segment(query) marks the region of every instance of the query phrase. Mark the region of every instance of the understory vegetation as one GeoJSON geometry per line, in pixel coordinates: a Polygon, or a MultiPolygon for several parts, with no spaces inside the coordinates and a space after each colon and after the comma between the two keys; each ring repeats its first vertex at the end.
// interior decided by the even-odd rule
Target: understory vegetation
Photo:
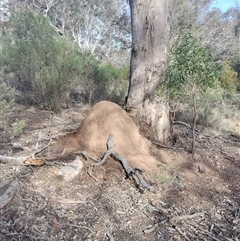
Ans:
{"type": "Polygon", "coordinates": [[[91,104],[102,99],[106,99],[121,102],[126,94],[129,74],[129,66],[117,67],[107,64],[101,62],[88,52],[84,51],[79,51],[77,45],[66,37],[61,36],[56,32],[47,18],[28,11],[18,12],[10,20],[11,30],[7,35],[2,37],[2,57],[3,62],[2,67],[5,78],[8,79],[8,75],[14,73],[14,77],[9,82],[10,86],[23,92],[25,103],[35,105],[41,108],[60,112],[62,104],[70,93],[74,91],[77,87],[81,86],[86,101],[91,104]]]}

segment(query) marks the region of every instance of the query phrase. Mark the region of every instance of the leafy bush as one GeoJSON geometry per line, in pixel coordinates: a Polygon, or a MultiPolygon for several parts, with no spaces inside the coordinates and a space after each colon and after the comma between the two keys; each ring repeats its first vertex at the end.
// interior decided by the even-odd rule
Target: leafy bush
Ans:
{"type": "Polygon", "coordinates": [[[129,66],[121,67],[116,67],[112,65],[108,64],[103,64],[95,59],[93,56],[88,53],[82,54],[83,69],[81,73],[80,80],[81,78],[81,84],[80,84],[83,88],[87,96],[88,102],[90,105],[99,101],[104,100],[108,100],[113,101],[118,103],[124,101],[124,98],[127,92],[128,85],[129,81],[129,66]]]}
{"type": "Polygon", "coordinates": [[[103,65],[99,65],[98,71],[96,77],[96,84],[101,83],[98,87],[97,89],[98,93],[96,93],[97,100],[98,99],[106,99],[115,102],[123,102],[126,95],[129,81],[129,74],[130,74],[128,66],[118,68],[113,66],[109,64],[101,64],[103,65]]]}
{"type": "Polygon", "coordinates": [[[179,38],[175,45],[170,52],[170,62],[166,80],[158,89],[158,94],[164,94],[168,96],[171,106],[175,106],[176,110],[181,110],[182,107],[187,105],[192,111],[192,117],[194,114],[194,106],[203,109],[204,106],[219,100],[210,99],[218,96],[220,99],[220,95],[212,94],[214,89],[219,89],[218,79],[221,72],[220,66],[215,62],[209,53],[196,38],[189,34],[179,38]]]}
{"type": "Polygon", "coordinates": [[[1,131],[5,131],[8,130],[9,126],[9,114],[12,110],[14,105],[14,96],[10,93],[8,92],[6,84],[2,83],[1,85],[0,83],[0,129],[1,131]]]}
{"type": "Polygon", "coordinates": [[[24,128],[26,127],[26,124],[24,120],[20,119],[11,118],[11,117],[15,110],[15,105],[14,100],[15,102],[14,94],[14,90],[10,88],[4,83],[0,83],[0,135],[3,137],[10,137],[18,135],[22,133],[24,128]]]}
{"type": "Polygon", "coordinates": [[[2,41],[4,48],[4,72],[15,72],[16,79],[13,84],[18,89],[24,92],[25,98],[31,103],[35,104],[41,108],[59,111],[62,103],[71,90],[78,86],[84,90],[85,95],[87,95],[89,104],[104,99],[112,100],[116,102],[123,101],[125,95],[127,91],[129,72],[129,67],[117,68],[108,64],[102,64],[94,58],[91,54],[84,52],[80,53],[76,45],[66,38],[61,36],[56,32],[47,18],[26,11],[17,13],[11,20],[12,27],[13,31],[10,37],[8,37],[8,41],[2,41]]]}
{"type": "Polygon", "coordinates": [[[169,101],[171,106],[175,105],[175,107],[179,108],[179,104],[187,104],[192,111],[191,125],[192,129],[192,151],[193,157],[195,152],[195,130],[199,115],[199,107],[204,104],[203,100],[207,99],[211,89],[217,88],[220,71],[219,66],[214,62],[212,57],[205,47],[204,48],[200,41],[190,34],[185,35],[180,37],[170,52],[170,63],[167,76],[168,76],[167,83],[159,89],[166,89],[169,97],[169,101]]]}
{"type": "Polygon", "coordinates": [[[82,70],[82,59],[75,45],[67,39],[59,35],[50,24],[47,18],[26,11],[17,13],[12,19],[11,22],[13,30],[9,43],[3,48],[6,56],[4,60],[6,68],[9,72],[14,72],[17,79],[15,85],[18,89],[22,90],[29,99],[40,107],[46,109],[50,109],[55,111],[59,111],[63,100],[69,90],[77,80],[82,70]]]}

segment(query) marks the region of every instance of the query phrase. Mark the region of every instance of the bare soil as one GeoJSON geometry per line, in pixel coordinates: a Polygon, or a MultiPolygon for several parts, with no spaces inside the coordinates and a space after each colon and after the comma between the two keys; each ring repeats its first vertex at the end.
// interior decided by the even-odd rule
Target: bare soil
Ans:
{"type": "MultiPolygon", "coordinates": [[[[57,172],[62,166],[58,164],[39,167],[23,166],[11,166],[0,163],[0,181],[11,179],[18,180],[19,188],[15,196],[4,208],[0,209],[0,240],[6,241],[15,240],[80,240],[112,240],[152,240],[240,240],[240,133],[228,133],[205,130],[203,134],[198,135],[196,141],[196,155],[194,160],[190,152],[191,142],[191,131],[185,126],[176,125],[173,127],[174,141],[171,148],[165,148],[152,144],[150,149],[152,158],[156,159],[156,166],[146,168],[143,177],[156,188],[155,193],[151,193],[139,186],[136,180],[128,179],[120,163],[110,158],[105,164],[93,169],[93,174],[99,178],[98,183],[86,173],[86,168],[92,161],[83,159],[84,169],[81,174],[73,182],[67,182],[57,177],[57,172]]],[[[20,105],[10,118],[24,120],[27,124],[22,133],[9,138],[0,131],[0,155],[23,156],[33,152],[38,139],[40,147],[46,145],[50,135],[54,137],[54,143],[38,156],[45,158],[50,162],[69,162],[75,159],[76,154],[70,153],[61,156],[64,146],[59,146],[62,135],[72,133],[77,130],[89,111],[89,107],[77,106],[63,110],[61,114],[56,114],[49,111],[41,111],[34,108],[20,105]]],[[[106,137],[99,136],[99,142],[105,142],[106,137]]],[[[106,120],[113,118],[106,115],[106,120]]]]}

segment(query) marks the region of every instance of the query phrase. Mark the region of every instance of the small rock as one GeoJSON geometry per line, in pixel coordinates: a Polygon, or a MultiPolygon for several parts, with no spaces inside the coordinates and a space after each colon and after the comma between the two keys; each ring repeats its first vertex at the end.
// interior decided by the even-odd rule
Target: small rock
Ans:
{"type": "Polygon", "coordinates": [[[79,157],[75,157],[77,158],[72,162],[71,163],[67,163],[58,171],[57,175],[58,175],[63,178],[68,182],[72,181],[81,171],[83,166],[83,163],[79,157]]]}

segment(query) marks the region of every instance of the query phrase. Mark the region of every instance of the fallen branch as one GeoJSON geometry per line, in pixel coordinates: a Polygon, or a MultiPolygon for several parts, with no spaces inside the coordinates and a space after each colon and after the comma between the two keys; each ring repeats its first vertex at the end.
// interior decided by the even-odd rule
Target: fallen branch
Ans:
{"type": "MultiPolygon", "coordinates": [[[[165,223],[167,222],[172,224],[177,221],[189,219],[191,219],[195,218],[199,216],[202,216],[206,213],[204,212],[199,212],[201,213],[190,214],[192,215],[187,215],[175,216],[171,218],[168,217],[168,215],[166,215],[166,219],[165,219],[160,222],[156,223],[150,227],[142,231],[146,234],[153,232],[160,224],[165,223]]],[[[181,230],[180,229],[175,227],[176,230],[180,233],[181,233],[181,230]]],[[[188,240],[185,236],[185,233],[183,236],[188,240]]],[[[165,214],[165,212],[162,213],[165,214]]]]}
{"type": "Polygon", "coordinates": [[[103,157],[102,160],[89,166],[88,173],[91,176],[96,180],[97,180],[92,174],[91,172],[93,167],[102,165],[107,159],[110,156],[115,159],[119,161],[122,165],[125,170],[128,177],[131,178],[134,176],[136,176],[143,187],[147,189],[151,192],[154,192],[154,187],[146,183],[144,179],[140,173],[142,170],[138,168],[132,168],[128,163],[126,159],[119,154],[112,148],[114,143],[113,136],[114,135],[110,134],[107,143],[107,151],[105,152],[103,157]]]}
{"type": "Polygon", "coordinates": [[[81,154],[87,161],[88,158],[96,162],[97,162],[99,161],[89,155],[86,151],[76,151],[72,153],[77,154],[81,154]]]}
{"type": "MultiPolygon", "coordinates": [[[[198,229],[198,232],[202,233],[202,234],[207,236],[216,241],[220,241],[220,240],[220,239],[219,239],[211,235],[211,233],[207,231],[202,229],[202,228],[199,227],[199,225],[191,224],[191,225],[197,229],[198,229]]],[[[223,239],[222,238],[221,240],[225,239],[225,240],[232,241],[234,240],[230,239],[229,239],[224,236],[220,234],[219,234],[223,239]]]]}
{"type": "Polygon", "coordinates": [[[170,149],[174,149],[174,148],[160,143],[153,141],[152,142],[152,143],[160,147],[170,149]]]}
{"type": "Polygon", "coordinates": [[[79,225],[72,224],[68,223],[65,224],[61,226],[64,227],[71,227],[85,229],[89,230],[91,233],[94,233],[92,229],[88,228],[87,226],[79,225]]]}
{"type": "Polygon", "coordinates": [[[186,235],[180,228],[176,226],[175,229],[175,230],[179,232],[179,234],[180,234],[186,239],[184,240],[191,241],[186,235]]]}
{"type": "Polygon", "coordinates": [[[8,204],[14,195],[18,187],[18,182],[15,180],[11,181],[7,180],[0,182],[0,194],[3,194],[0,197],[0,209],[4,207],[4,206],[8,204]]]}
{"type": "Polygon", "coordinates": [[[176,216],[169,219],[169,222],[173,222],[182,220],[191,219],[195,218],[199,216],[204,216],[205,214],[205,212],[201,212],[199,213],[192,214],[190,215],[186,215],[176,216]]]}
{"type": "MultiPolygon", "coordinates": [[[[184,122],[180,121],[174,121],[171,123],[176,124],[177,124],[185,126],[191,129],[192,129],[192,126],[184,122]]],[[[198,134],[202,134],[201,131],[197,130],[199,129],[194,129],[194,131],[198,134]]]]}
{"type": "Polygon", "coordinates": [[[28,156],[16,157],[11,157],[3,155],[0,155],[0,163],[4,163],[12,165],[26,166],[30,165],[37,166],[41,166],[45,164],[47,160],[43,159],[36,159],[35,156],[44,150],[49,147],[49,146],[52,141],[52,137],[50,137],[50,139],[47,145],[40,149],[38,149],[38,143],[40,140],[40,133],[37,141],[35,151],[29,155],[28,156]]]}

